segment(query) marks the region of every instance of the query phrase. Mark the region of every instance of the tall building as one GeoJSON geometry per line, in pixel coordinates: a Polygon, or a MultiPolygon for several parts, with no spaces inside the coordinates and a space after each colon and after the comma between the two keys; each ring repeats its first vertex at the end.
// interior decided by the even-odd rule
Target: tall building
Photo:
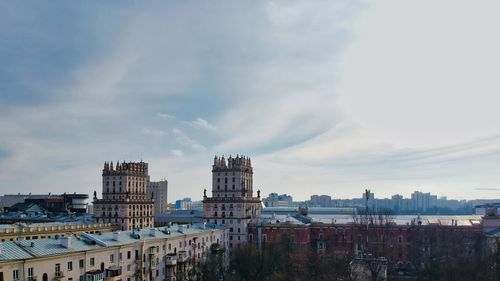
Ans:
{"type": "Polygon", "coordinates": [[[168,187],[168,180],[162,180],[157,182],[149,182],[147,186],[147,193],[150,199],[154,200],[154,214],[155,216],[169,213],[168,212],[168,203],[167,199],[168,187]]]}
{"type": "Polygon", "coordinates": [[[147,196],[146,190],[149,181],[148,168],[148,163],[140,162],[118,163],[113,168],[113,162],[109,163],[105,162],[102,174],[102,199],[98,199],[95,191],[94,194],[94,216],[98,223],[113,223],[118,225],[121,230],[130,230],[138,228],[154,227],[154,201],[147,196]]]}
{"type": "Polygon", "coordinates": [[[238,247],[247,240],[247,226],[251,219],[260,216],[261,212],[261,208],[260,191],[256,191],[258,196],[254,197],[253,190],[253,171],[250,158],[239,156],[235,158],[229,157],[226,162],[225,156],[219,157],[215,156],[212,168],[212,197],[207,196],[205,188],[203,201],[204,211],[204,218],[206,222],[222,225],[229,229],[229,248],[238,247]]]}

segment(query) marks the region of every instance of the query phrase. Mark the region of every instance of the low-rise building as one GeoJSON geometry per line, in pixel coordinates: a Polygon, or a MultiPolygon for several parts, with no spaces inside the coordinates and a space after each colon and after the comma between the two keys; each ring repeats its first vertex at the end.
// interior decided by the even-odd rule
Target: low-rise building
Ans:
{"type": "Polygon", "coordinates": [[[4,242],[0,244],[0,280],[18,280],[37,281],[60,280],[76,281],[120,280],[124,281],[139,280],[149,281],[166,280],[171,281],[188,274],[191,265],[205,260],[212,249],[216,249],[220,253],[219,249],[227,247],[228,235],[224,229],[211,225],[200,224],[157,228],[91,234],[83,233],[78,236],[72,236],[55,239],[40,239],[35,242],[25,240],[4,242]]]}

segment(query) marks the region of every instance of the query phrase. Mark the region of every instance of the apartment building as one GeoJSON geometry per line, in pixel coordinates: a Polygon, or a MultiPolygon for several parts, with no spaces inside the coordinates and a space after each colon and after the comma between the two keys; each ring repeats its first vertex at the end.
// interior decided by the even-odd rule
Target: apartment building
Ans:
{"type": "Polygon", "coordinates": [[[51,280],[82,281],[118,280],[127,281],[135,280],[154,281],[164,280],[171,281],[187,273],[191,265],[205,260],[210,252],[216,249],[218,254],[227,255],[219,249],[227,248],[228,234],[223,228],[213,225],[199,224],[197,225],[182,225],[167,227],[91,234],[83,233],[78,236],[70,236],[59,238],[30,240],[7,241],[0,244],[0,280],[46,281],[51,280]]]}

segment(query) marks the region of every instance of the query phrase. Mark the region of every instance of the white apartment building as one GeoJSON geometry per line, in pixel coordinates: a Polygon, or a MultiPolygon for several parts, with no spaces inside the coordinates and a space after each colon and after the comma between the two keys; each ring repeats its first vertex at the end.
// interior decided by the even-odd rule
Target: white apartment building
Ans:
{"type": "Polygon", "coordinates": [[[197,224],[199,225],[183,225],[167,227],[91,234],[83,233],[78,236],[48,239],[9,241],[0,244],[0,281],[7,280],[46,281],[50,280],[83,281],[119,280],[126,281],[158,281],[162,280],[172,281],[188,272],[191,265],[205,260],[212,249],[217,249],[218,254],[227,255],[219,250],[227,248],[228,234],[223,228],[213,225],[197,224]]]}

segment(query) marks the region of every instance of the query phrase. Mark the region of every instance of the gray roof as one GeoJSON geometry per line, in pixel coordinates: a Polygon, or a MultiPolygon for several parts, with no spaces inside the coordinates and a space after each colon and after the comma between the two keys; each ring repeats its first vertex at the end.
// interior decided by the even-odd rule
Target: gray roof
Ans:
{"type": "Polygon", "coordinates": [[[0,262],[59,255],[64,254],[100,249],[108,247],[132,244],[141,241],[147,241],[160,240],[187,235],[198,234],[213,230],[219,230],[224,228],[222,227],[213,225],[193,224],[195,225],[176,226],[148,229],[142,229],[134,231],[124,231],[120,232],[118,241],[113,239],[113,232],[106,232],[95,234],[88,234],[77,237],[71,236],[71,248],[66,248],[60,244],[62,239],[50,238],[31,240],[9,241],[0,243],[2,250],[0,254],[0,262]],[[94,238],[105,243],[104,245],[99,243],[90,243],[94,238]]]}
{"type": "Polygon", "coordinates": [[[19,247],[15,242],[9,241],[7,242],[2,242],[1,245],[0,261],[17,260],[32,258],[32,256],[19,247]]]}

